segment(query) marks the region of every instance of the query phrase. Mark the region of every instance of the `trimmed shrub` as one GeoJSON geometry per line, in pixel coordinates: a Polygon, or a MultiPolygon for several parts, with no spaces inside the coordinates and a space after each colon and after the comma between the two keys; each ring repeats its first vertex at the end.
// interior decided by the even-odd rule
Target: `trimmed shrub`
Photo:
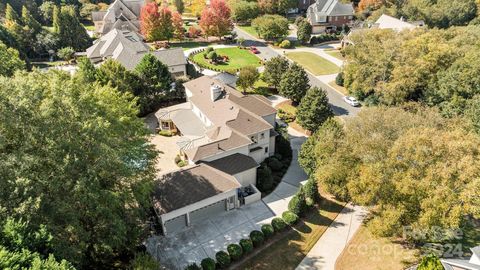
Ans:
{"type": "Polygon", "coordinates": [[[202,270],[201,266],[200,268],[196,263],[194,263],[189,265],[184,269],[187,270],[202,270]]]}
{"type": "Polygon", "coordinates": [[[206,55],[207,54],[214,51],[215,50],[211,47],[207,47],[205,50],[206,55]]]}
{"type": "Polygon", "coordinates": [[[274,229],[272,225],[268,224],[265,224],[261,226],[261,230],[267,240],[269,238],[274,235],[274,229]]]}
{"type": "Polygon", "coordinates": [[[215,270],[216,268],[216,264],[214,259],[210,258],[206,258],[201,261],[201,265],[203,270],[215,270]]]}
{"type": "Polygon", "coordinates": [[[277,159],[273,157],[268,159],[268,165],[272,171],[279,171],[283,168],[283,164],[277,159]]]}
{"type": "Polygon", "coordinates": [[[270,168],[266,166],[262,166],[257,169],[257,188],[262,192],[266,192],[271,190],[273,186],[273,180],[272,173],[270,168]]]}
{"type": "Polygon", "coordinates": [[[307,208],[307,207],[304,194],[301,188],[292,198],[288,205],[288,209],[292,212],[298,216],[302,216],[305,211],[307,208]]]}
{"type": "Polygon", "coordinates": [[[220,251],[216,253],[216,258],[217,262],[221,268],[226,268],[230,265],[231,261],[231,259],[228,253],[224,251],[220,251]]]}
{"type": "Polygon", "coordinates": [[[250,239],[252,240],[254,247],[258,247],[262,245],[264,241],[264,236],[262,232],[257,230],[255,230],[250,233],[250,239]]]}
{"type": "Polygon", "coordinates": [[[252,251],[253,249],[253,242],[249,239],[241,239],[239,243],[242,248],[242,249],[244,253],[248,253],[252,251]]]}
{"type": "Polygon", "coordinates": [[[272,219],[271,224],[274,229],[275,232],[279,232],[284,230],[285,229],[287,225],[283,219],[278,217],[272,219]]]}
{"type": "Polygon", "coordinates": [[[320,195],[319,195],[317,183],[314,178],[310,178],[302,188],[304,194],[306,199],[306,205],[310,207],[319,202],[320,200],[320,195]]]}
{"type": "Polygon", "coordinates": [[[291,225],[295,224],[298,221],[299,217],[294,213],[290,211],[286,211],[282,213],[282,219],[284,220],[286,224],[291,225]]]}
{"type": "Polygon", "coordinates": [[[178,162],[177,165],[179,167],[183,167],[188,165],[188,162],[183,160],[182,160],[178,162]]]}
{"type": "Polygon", "coordinates": [[[243,251],[241,246],[237,244],[230,244],[229,246],[228,244],[227,250],[232,260],[236,261],[237,260],[241,258],[243,254],[243,251]]]}
{"type": "Polygon", "coordinates": [[[212,59],[213,60],[217,58],[217,53],[214,51],[212,51],[206,54],[208,59],[212,59]]]}
{"type": "Polygon", "coordinates": [[[161,130],[157,133],[162,136],[169,137],[173,136],[173,133],[169,130],[161,130]]]}
{"type": "Polygon", "coordinates": [[[280,48],[286,48],[284,49],[291,48],[291,42],[288,40],[283,40],[279,45],[280,48]]]}
{"type": "Polygon", "coordinates": [[[335,80],[336,84],[343,87],[344,85],[344,76],[343,72],[339,72],[338,75],[337,75],[335,80]]]}
{"type": "Polygon", "coordinates": [[[277,116],[283,121],[286,123],[290,123],[296,120],[296,116],[292,114],[281,109],[280,108],[277,112],[277,116]]]}

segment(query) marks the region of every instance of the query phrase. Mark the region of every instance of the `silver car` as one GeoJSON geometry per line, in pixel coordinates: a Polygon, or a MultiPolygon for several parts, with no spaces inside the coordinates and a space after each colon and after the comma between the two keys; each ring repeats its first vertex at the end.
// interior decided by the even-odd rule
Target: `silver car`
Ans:
{"type": "Polygon", "coordinates": [[[353,97],[349,96],[345,96],[344,99],[345,102],[354,107],[356,107],[360,105],[360,103],[353,97]]]}

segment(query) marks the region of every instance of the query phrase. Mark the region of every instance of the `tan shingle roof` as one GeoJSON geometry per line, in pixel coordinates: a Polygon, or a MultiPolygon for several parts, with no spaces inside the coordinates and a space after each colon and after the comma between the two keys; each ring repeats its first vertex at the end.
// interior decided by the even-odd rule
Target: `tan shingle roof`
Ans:
{"type": "Polygon", "coordinates": [[[232,175],[234,175],[259,166],[257,162],[251,157],[240,153],[236,153],[226,157],[210,162],[204,162],[208,165],[226,173],[232,175]]]}
{"type": "Polygon", "coordinates": [[[159,215],[164,214],[181,208],[214,196],[240,187],[240,185],[234,177],[205,164],[201,164],[193,167],[177,171],[164,175],[157,181],[152,195],[155,209],[159,215]]]}
{"type": "Polygon", "coordinates": [[[190,160],[196,162],[209,157],[216,155],[221,154],[233,149],[248,145],[252,143],[250,139],[234,131],[232,131],[230,135],[225,139],[223,139],[206,144],[200,146],[196,148],[185,150],[186,153],[190,160]]]}

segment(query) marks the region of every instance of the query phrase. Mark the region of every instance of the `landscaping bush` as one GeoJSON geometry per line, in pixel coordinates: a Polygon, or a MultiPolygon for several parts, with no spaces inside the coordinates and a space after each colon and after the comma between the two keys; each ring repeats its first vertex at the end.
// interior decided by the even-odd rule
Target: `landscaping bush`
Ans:
{"type": "Polygon", "coordinates": [[[214,259],[210,258],[206,258],[201,261],[201,265],[203,270],[215,270],[216,268],[216,264],[214,259]]]}
{"type": "Polygon", "coordinates": [[[261,226],[261,230],[264,235],[265,238],[267,239],[274,235],[274,229],[272,225],[268,224],[265,224],[261,226]]]}
{"type": "Polygon", "coordinates": [[[167,130],[161,130],[157,133],[162,136],[169,137],[173,136],[173,133],[171,131],[167,130]]]}
{"type": "Polygon", "coordinates": [[[226,268],[230,265],[231,261],[229,254],[224,251],[220,251],[216,253],[216,258],[217,262],[221,268],[226,268]]]}
{"type": "Polygon", "coordinates": [[[254,247],[258,247],[262,245],[264,241],[264,236],[262,232],[257,230],[255,230],[250,233],[250,239],[252,240],[254,247]]]}
{"type": "Polygon", "coordinates": [[[292,212],[298,216],[302,216],[305,211],[307,207],[304,194],[303,193],[302,189],[300,189],[292,198],[288,205],[288,209],[292,212]]]}
{"type": "Polygon", "coordinates": [[[271,224],[274,229],[275,232],[279,232],[284,230],[285,229],[287,224],[285,222],[282,218],[277,217],[272,219],[271,224]]]}
{"type": "Polygon", "coordinates": [[[273,180],[272,173],[270,168],[266,166],[260,166],[257,170],[257,188],[262,192],[267,192],[271,190],[273,186],[273,180]]]}
{"type": "Polygon", "coordinates": [[[306,199],[306,205],[310,207],[319,202],[320,200],[320,196],[318,190],[318,186],[316,181],[314,178],[310,178],[302,188],[306,199]]]}
{"type": "Polygon", "coordinates": [[[277,116],[283,121],[286,123],[290,123],[296,120],[296,116],[292,114],[281,109],[280,108],[277,112],[277,116]]]}
{"type": "Polygon", "coordinates": [[[202,270],[201,266],[200,268],[196,263],[194,263],[189,265],[184,269],[187,270],[202,270]]]}
{"type": "Polygon", "coordinates": [[[189,164],[187,163],[189,162],[182,160],[176,164],[178,165],[176,166],[183,167],[185,166],[189,164]]]}
{"type": "Polygon", "coordinates": [[[239,243],[242,248],[242,249],[244,253],[248,253],[252,251],[253,249],[253,242],[249,239],[241,239],[239,243]]]}
{"type": "Polygon", "coordinates": [[[208,59],[210,59],[215,60],[217,57],[217,53],[214,51],[210,51],[212,52],[209,52],[206,54],[208,59]]]}
{"type": "Polygon", "coordinates": [[[291,42],[288,40],[283,40],[279,45],[280,48],[286,48],[284,49],[291,48],[291,42]]]}
{"type": "Polygon", "coordinates": [[[207,47],[205,50],[205,54],[207,54],[214,51],[215,50],[211,47],[207,47]]]}
{"type": "Polygon", "coordinates": [[[236,261],[237,260],[241,258],[243,254],[243,251],[241,246],[237,244],[230,244],[229,246],[228,244],[227,250],[232,260],[236,261]]]}
{"type": "Polygon", "coordinates": [[[282,219],[284,220],[286,224],[291,225],[295,224],[298,221],[299,217],[294,213],[290,211],[286,211],[282,213],[282,219]]]}
{"type": "Polygon", "coordinates": [[[343,87],[344,85],[344,76],[343,72],[339,72],[341,73],[337,73],[339,74],[337,75],[335,80],[336,84],[343,87]]]}

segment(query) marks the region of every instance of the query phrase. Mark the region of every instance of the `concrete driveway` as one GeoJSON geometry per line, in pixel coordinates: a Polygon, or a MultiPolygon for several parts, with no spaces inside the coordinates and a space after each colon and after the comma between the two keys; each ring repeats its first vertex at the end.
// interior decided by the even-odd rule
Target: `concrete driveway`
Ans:
{"type": "Polygon", "coordinates": [[[153,236],[147,239],[145,243],[148,252],[154,256],[166,269],[183,269],[189,264],[194,262],[200,263],[202,259],[208,257],[215,258],[216,251],[225,250],[230,243],[237,243],[243,238],[248,238],[249,234],[252,230],[259,229],[264,224],[270,223],[274,215],[270,209],[262,201],[258,201],[249,205],[208,218],[202,222],[192,226],[182,231],[170,234],[166,236],[153,236]]]}

